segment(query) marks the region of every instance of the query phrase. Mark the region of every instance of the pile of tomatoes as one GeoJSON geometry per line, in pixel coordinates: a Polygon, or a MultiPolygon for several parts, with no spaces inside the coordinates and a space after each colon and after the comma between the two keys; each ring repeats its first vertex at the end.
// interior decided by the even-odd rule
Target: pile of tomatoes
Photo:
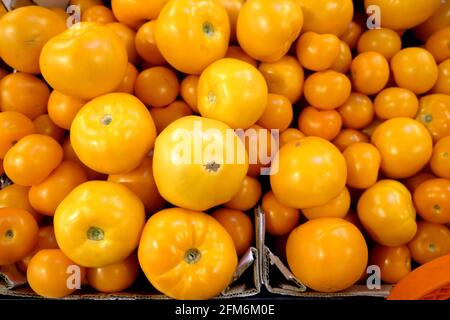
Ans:
{"type": "Polygon", "coordinates": [[[71,0],[81,13],[81,23],[60,8],[22,7],[1,15],[0,22],[0,170],[13,183],[0,190],[0,266],[17,265],[37,294],[47,297],[64,297],[87,285],[103,293],[127,290],[142,271],[155,289],[176,299],[207,299],[218,295],[230,284],[239,258],[249,250],[254,238],[252,211],[260,202],[265,215],[267,233],[273,238],[276,252],[285,258],[294,275],[313,291],[341,292],[365,278],[367,265],[377,265],[383,282],[396,284],[414,267],[450,253],[450,9],[449,0],[386,1],[318,0],[112,0],[110,6],[100,0],[71,0]],[[382,25],[368,30],[367,7],[378,9],[382,25]]]}

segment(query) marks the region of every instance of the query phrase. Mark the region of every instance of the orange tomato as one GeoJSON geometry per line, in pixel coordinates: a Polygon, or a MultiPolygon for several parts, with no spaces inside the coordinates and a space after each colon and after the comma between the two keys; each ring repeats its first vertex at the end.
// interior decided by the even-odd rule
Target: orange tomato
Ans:
{"type": "Polygon", "coordinates": [[[69,130],[73,120],[77,113],[86,102],[77,98],[66,95],[58,91],[54,90],[50,95],[48,102],[48,114],[51,120],[59,127],[64,129],[69,130]]]}
{"type": "Polygon", "coordinates": [[[335,34],[318,34],[314,32],[306,32],[301,35],[296,45],[296,54],[298,59],[304,68],[315,71],[322,71],[330,68],[337,59],[340,53],[340,40],[335,34]]]}
{"type": "Polygon", "coordinates": [[[249,157],[249,164],[248,175],[255,177],[266,174],[270,171],[270,163],[277,149],[278,144],[272,132],[258,125],[252,125],[252,126],[243,132],[242,132],[244,141],[247,153],[249,157]]]}
{"type": "Polygon", "coordinates": [[[354,21],[350,21],[350,23],[348,24],[346,29],[342,35],[341,33],[340,39],[346,43],[349,47],[351,49],[355,49],[357,46],[359,39],[363,32],[364,31],[362,27],[358,22],[354,21]]]}
{"type": "Polygon", "coordinates": [[[414,35],[421,40],[425,41],[435,32],[450,25],[450,1],[446,0],[442,0],[439,9],[435,11],[433,15],[427,20],[421,24],[414,28],[414,35]]]}
{"type": "MultiPolygon", "coordinates": [[[[252,65],[257,68],[258,66],[258,62],[243,51],[241,47],[237,46],[229,46],[227,52],[225,56],[227,58],[231,58],[243,61],[248,63],[252,65]]],[[[235,0],[240,2],[242,0],[235,0]]]]}
{"type": "Polygon", "coordinates": [[[348,24],[352,21],[354,9],[352,0],[325,0],[321,1],[313,0],[295,0],[299,3],[303,10],[304,16],[304,22],[303,31],[311,31],[319,33],[332,33],[338,36],[342,35],[347,29],[348,24]]]}
{"type": "Polygon", "coordinates": [[[267,129],[276,129],[281,132],[286,130],[292,122],[293,118],[293,111],[291,102],[286,97],[279,95],[273,94],[269,94],[267,103],[264,111],[262,115],[257,122],[257,124],[267,129]]]}
{"type": "Polygon", "coordinates": [[[416,119],[426,126],[433,138],[435,142],[440,139],[450,135],[450,110],[448,107],[450,104],[450,96],[442,94],[432,94],[421,97],[419,101],[419,110],[416,119]]]}
{"type": "Polygon", "coordinates": [[[145,23],[139,28],[136,34],[135,39],[135,47],[137,52],[142,59],[148,63],[152,64],[157,66],[167,64],[164,58],[160,52],[156,44],[155,34],[156,30],[156,19],[145,23]]]}
{"type": "Polygon", "coordinates": [[[80,165],[74,162],[68,161],[63,161],[45,180],[38,184],[32,186],[29,192],[29,200],[32,207],[38,212],[49,216],[53,216],[58,206],[61,202],[73,189],[88,180],[87,179],[86,175],[80,165]]]}
{"type": "Polygon", "coordinates": [[[136,68],[133,64],[129,63],[128,64],[127,70],[125,76],[122,81],[122,82],[115,90],[115,92],[120,92],[124,93],[133,94],[134,92],[135,84],[138,74],[138,72],[136,68]]]}
{"type": "Polygon", "coordinates": [[[87,269],[86,276],[89,285],[100,292],[111,293],[123,291],[130,287],[135,281],[139,273],[139,263],[136,254],[132,253],[127,259],[104,267],[92,268],[87,269]]]}
{"type": "Polygon", "coordinates": [[[300,211],[297,209],[285,206],[276,199],[272,191],[268,191],[263,197],[262,202],[262,208],[264,212],[265,218],[265,226],[267,233],[273,236],[283,236],[288,234],[298,225],[300,218],[300,211]]]}
{"type": "Polygon", "coordinates": [[[321,138],[313,137],[307,137],[302,139],[290,142],[282,147],[277,154],[272,162],[272,174],[270,177],[271,186],[275,196],[282,203],[290,207],[301,209],[324,205],[341,193],[345,185],[347,173],[346,163],[344,158],[337,148],[329,142],[321,138]]]}
{"type": "Polygon", "coordinates": [[[438,68],[436,62],[431,54],[427,50],[420,48],[407,48],[398,52],[391,60],[391,68],[396,82],[398,86],[412,91],[417,94],[422,94],[433,88],[437,81],[438,77],[438,68]]]}
{"type": "Polygon", "coordinates": [[[164,7],[159,15],[155,33],[157,46],[165,59],[176,69],[182,72],[190,74],[199,74],[209,65],[213,62],[224,57],[226,53],[229,41],[230,33],[230,26],[227,12],[220,2],[216,1],[202,0],[170,0],[164,7]]]}
{"type": "Polygon", "coordinates": [[[16,184],[12,184],[3,188],[0,192],[0,208],[16,208],[23,209],[30,213],[35,219],[38,224],[43,220],[43,216],[34,210],[29,202],[28,195],[30,187],[21,186],[16,184]]]}
{"type": "Polygon", "coordinates": [[[391,60],[391,59],[396,53],[400,51],[402,47],[402,43],[400,35],[395,31],[390,29],[382,28],[380,29],[375,29],[369,30],[363,33],[359,39],[357,49],[359,53],[366,52],[375,52],[379,53],[384,56],[387,60],[391,60]]]}
{"type": "Polygon", "coordinates": [[[420,264],[424,264],[442,256],[446,255],[450,253],[450,231],[446,226],[424,221],[419,221],[417,232],[415,236],[408,245],[410,251],[413,259],[420,264]]]}
{"type": "Polygon", "coordinates": [[[395,87],[391,87],[383,90],[375,97],[374,104],[375,113],[379,119],[390,119],[399,117],[403,117],[414,118],[419,110],[419,101],[416,95],[411,91],[407,89],[395,87]]]}
{"type": "Polygon", "coordinates": [[[11,11],[3,16],[0,22],[0,38],[1,58],[11,67],[25,73],[40,74],[39,57],[43,47],[48,40],[62,32],[66,29],[65,21],[60,18],[57,14],[47,8],[36,6],[25,6],[11,11]]]}
{"type": "Polygon", "coordinates": [[[381,280],[387,283],[392,284],[396,284],[407,275],[411,272],[411,255],[407,245],[393,247],[389,247],[377,245],[372,249],[370,256],[370,265],[375,265],[379,267],[381,272],[381,280]]]}
{"type": "Polygon", "coordinates": [[[241,186],[239,190],[235,196],[228,202],[224,204],[225,207],[237,210],[246,211],[254,208],[257,204],[262,194],[262,190],[260,182],[255,178],[250,176],[246,176],[242,182],[241,186]]]}
{"type": "Polygon", "coordinates": [[[238,16],[237,23],[237,38],[242,49],[253,58],[260,61],[272,63],[277,61],[283,57],[289,50],[292,44],[300,34],[303,24],[303,15],[302,10],[296,0],[274,0],[270,1],[260,0],[249,0],[244,2],[238,16]]]}
{"type": "Polygon", "coordinates": [[[0,112],[0,159],[4,158],[8,150],[18,142],[22,138],[30,134],[36,133],[36,128],[33,122],[23,114],[16,112],[4,111],[6,112],[0,112]]]}
{"type": "Polygon", "coordinates": [[[342,122],[344,127],[352,129],[362,129],[368,126],[372,121],[374,117],[374,106],[370,98],[366,95],[359,93],[352,93],[344,104],[337,109],[342,118],[342,122]]]}
{"type": "Polygon", "coordinates": [[[351,82],[345,75],[331,70],[318,72],[311,75],[305,80],[304,87],[304,94],[307,101],[314,107],[325,110],[334,109],[345,103],[351,94],[351,82]]]}
{"type": "Polygon", "coordinates": [[[200,114],[204,117],[210,118],[221,121],[235,129],[245,129],[256,123],[263,113],[267,104],[268,96],[268,88],[265,79],[259,70],[247,63],[236,59],[226,58],[214,62],[203,71],[200,77],[198,85],[198,107],[200,114]],[[245,104],[245,108],[241,107],[245,104]]]}
{"type": "Polygon", "coordinates": [[[79,7],[82,14],[83,13],[91,7],[94,6],[102,5],[103,1],[104,0],[70,0],[70,5],[80,6],[79,7]]]}
{"type": "Polygon", "coordinates": [[[31,260],[28,266],[27,273],[27,280],[32,290],[43,297],[52,298],[61,298],[69,295],[76,291],[76,281],[71,281],[70,277],[76,277],[80,282],[85,276],[85,269],[77,265],[72,261],[59,249],[45,249],[38,252],[31,260]]]}
{"type": "Polygon", "coordinates": [[[435,144],[430,162],[430,166],[434,174],[435,174],[439,177],[443,178],[450,179],[450,135],[441,139],[435,144]]]}
{"type": "Polygon", "coordinates": [[[339,113],[335,110],[320,110],[313,107],[307,107],[301,111],[300,115],[298,119],[298,129],[302,132],[307,136],[313,136],[320,137],[327,140],[333,140],[337,136],[341,129],[342,125],[342,119],[339,113]]]}
{"type": "Polygon", "coordinates": [[[350,70],[352,59],[352,53],[350,48],[345,41],[340,41],[340,47],[339,54],[337,58],[331,66],[330,69],[345,74],[350,70]]]}
{"type": "Polygon", "coordinates": [[[422,23],[432,16],[437,10],[441,4],[441,0],[418,0],[414,2],[414,5],[408,2],[403,1],[381,0],[365,0],[365,6],[366,8],[372,5],[377,5],[382,15],[381,24],[382,27],[396,30],[402,30],[414,27],[422,23]]]}
{"type": "Polygon", "coordinates": [[[297,59],[290,56],[285,56],[275,63],[260,63],[259,69],[266,80],[268,87],[270,93],[282,95],[288,98],[292,104],[296,103],[302,95],[304,82],[304,71],[297,59]]]}
{"type": "Polygon", "coordinates": [[[309,221],[298,227],[290,234],[286,246],[286,250],[288,265],[295,276],[303,283],[311,289],[321,292],[334,292],[341,291],[350,287],[357,282],[365,271],[368,260],[368,249],[364,238],[360,231],[352,224],[342,219],[334,218],[322,218],[309,221]]]}
{"type": "Polygon", "coordinates": [[[305,136],[306,135],[299,130],[295,128],[288,128],[280,134],[279,138],[280,142],[279,144],[280,146],[281,147],[290,142],[294,140],[298,140],[304,138],[305,136]]]}
{"type": "Polygon", "coordinates": [[[160,108],[151,108],[150,112],[155,123],[156,129],[158,134],[164,130],[169,124],[178,119],[182,117],[192,115],[192,112],[188,105],[183,101],[175,101],[166,107],[160,108]]]}
{"type": "Polygon", "coordinates": [[[369,143],[354,143],[349,146],[342,152],[347,164],[347,185],[354,188],[362,189],[366,189],[375,184],[378,179],[378,175],[381,161],[381,156],[378,150],[374,146],[369,143]]]}
{"type": "Polygon", "coordinates": [[[244,212],[236,210],[224,208],[213,212],[212,215],[227,231],[230,235],[233,240],[236,250],[238,257],[243,255],[250,247],[253,242],[254,235],[254,231],[253,224],[251,220],[244,212]]]}
{"type": "Polygon", "coordinates": [[[344,218],[347,214],[350,208],[351,199],[349,191],[347,188],[344,188],[342,192],[337,196],[324,205],[310,208],[302,209],[302,212],[307,219],[310,220],[321,218],[344,218]]]}
{"type": "Polygon", "coordinates": [[[38,134],[31,134],[21,139],[9,150],[5,156],[3,165],[6,173],[13,182],[25,186],[30,186],[40,183],[49,176],[49,174],[61,163],[63,156],[63,150],[56,140],[47,136],[38,134]]]}
{"type": "Polygon", "coordinates": [[[435,85],[432,90],[433,93],[439,93],[443,94],[450,95],[450,59],[447,59],[440,63],[438,67],[439,72],[438,79],[435,85]]]}
{"type": "Polygon", "coordinates": [[[425,49],[429,51],[433,56],[438,64],[445,60],[450,58],[450,47],[449,43],[450,35],[450,25],[437,31],[430,36],[427,41],[425,45],[425,49]]]}
{"type": "Polygon", "coordinates": [[[364,94],[371,95],[378,93],[385,87],[389,79],[389,64],[385,57],[379,53],[375,52],[362,52],[352,62],[351,67],[351,71],[354,89],[364,94]]]}
{"type": "Polygon", "coordinates": [[[436,178],[434,175],[426,172],[421,172],[407,179],[403,180],[403,184],[407,187],[409,191],[410,191],[412,195],[419,185],[428,180],[436,178]]]}
{"type": "Polygon", "coordinates": [[[136,169],[127,173],[112,175],[108,175],[108,181],[119,183],[125,186],[140,198],[143,203],[147,213],[153,213],[163,208],[165,204],[165,200],[161,196],[158,191],[153,175],[153,170],[152,157],[146,157],[143,161],[136,169]]]}
{"type": "Polygon", "coordinates": [[[172,298],[197,300],[213,298],[225,289],[231,281],[237,265],[237,255],[233,240],[224,227],[212,217],[204,213],[178,208],[173,208],[158,212],[149,219],[143,230],[139,246],[138,256],[141,267],[147,278],[156,289],[172,298]]]}
{"type": "Polygon", "coordinates": [[[39,228],[38,234],[38,238],[37,243],[32,251],[26,256],[17,262],[17,267],[18,266],[20,270],[26,274],[29,263],[34,255],[41,250],[46,249],[58,249],[58,247],[54,233],[53,226],[44,226],[39,228]]]}
{"type": "Polygon", "coordinates": [[[332,141],[335,146],[342,152],[349,146],[355,143],[362,142],[362,143],[369,142],[369,137],[360,131],[352,129],[345,129],[341,130],[337,137],[332,141]]]}
{"type": "Polygon", "coordinates": [[[415,190],[413,198],[417,213],[425,220],[429,222],[443,224],[450,223],[450,179],[430,179],[420,184],[415,190]]]}
{"type": "Polygon", "coordinates": [[[407,118],[394,118],[384,122],[376,128],[372,136],[372,143],[380,151],[381,157],[381,167],[385,175],[390,178],[406,178],[416,174],[427,164],[431,157],[433,149],[433,142],[430,134],[426,128],[419,122],[413,119],[407,118]]]}
{"type": "Polygon", "coordinates": [[[112,10],[107,7],[103,5],[94,5],[81,12],[82,13],[81,17],[81,21],[86,22],[90,22],[103,23],[103,24],[115,22],[116,20],[112,11],[112,10]]]}
{"type": "Polygon", "coordinates": [[[139,56],[136,49],[135,44],[136,31],[126,25],[122,23],[116,22],[112,22],[105,25],[114,32],[121,40],[125,46],[127,50],[128,61],[136,65],[139,61],[139,56]]]}
{"type": "Polygon", "coordinates": [[[379,244],[387,246],[399,246],[408,243],[414,236],[417,230],[416,215],[411,195],[406,187],[399,182],[392,180],[380,180],[375,184],[364,192],[360,198],[357,205],[358,216],[365,229],[371,237],[374,240],[379,244]]]}
{"type": "Polygon", "coordinates": [[[65,136],[65,131],[56,125],[50,118],[48,114],[44,114],[39,116],[34,120],[34,124],[36,128],[37,133],[39,134],[46,135],[54,139],[60,143],[62,142],[65,136]]]}
{"type": "Polygon", "coordinates": [[[126,73],[128,61],[127,48],[114,30],[102,24],[87,22],[82,22],[49,40],[43,48],[40,57],[40,67],[43,76],[52,88],[67,95],[86,100],[111,92],[117,88],[123,80],[126,73]]]}
{"type": "Polygon", "coordinates": [[[140,26],[147,20],[152,20],[156,19],[159,15],[162,9],[168,2],[168,0],[155,0],[151,1],[141,0],[112,0],[111,5],[113,12],[115,16],[119,21],[132,27],[136,28],[140,26]]]}
{"type": "Polygon", "coordinates": [[[176,74],[171,69],[164,67],[154,67],[142,71],[138,76],[135,83],[135,95],[144,103],[153,107],[163,107],[168,105],[173,102],[177,98],[179,91],[179,83],[176,74]]]}
{"type": "Polygon", "coordinates": [[[89,167],[98,172],[109,174],[123,173],[133,170],[138,166],[153,147],[156,135],[156,129],[149,111],[136,97],[123,93],[112,93],[94,99],[87,103],[77,114],[72,124],[70,137],[73,148],[79,159],[89,167]]]}
{"type": "Polygon", "coordinates": [[[38,240],[38,226],[32,215],[23,209],[15,208],[0,208],[0,233],[1,237],[0,246],[0,266],[12,264],[25,257],[28,253],[32,251],[38,240]]]}
{"type": "Polygon", "coordinates": [[[193,112],[198,113],[198,109],[197,105],[198,99],[197,95],[198,91],[197,89],[198,87],[199,76],[189,75],[182,80],[180,87],[180,94],[183,99],[189,106],[193,112]]]}
{"type": "Polygon", "coordinates": [[[45,82],[34,76],[25,73],[17,72],[5,76],[0,82],[0,105],[2,111],[14,111],[22,113],[29,118],[33,120],[38,116],[45,113],[50,93],[49,89],[45,82]]]}
{"type": "Polygon", "coordinates": [[[234,42],[237,40],[236,29],[237,24],[238,16],[242,7],[245,2],[246,1],[240,0],[220,0],[219,2],[224,6],[227,11],[229,19],[230,25],[230,42],[234,42]]]}

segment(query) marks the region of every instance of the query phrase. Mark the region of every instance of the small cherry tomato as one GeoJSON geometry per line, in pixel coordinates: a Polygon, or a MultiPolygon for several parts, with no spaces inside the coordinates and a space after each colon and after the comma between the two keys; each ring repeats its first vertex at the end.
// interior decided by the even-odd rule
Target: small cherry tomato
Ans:
{"type": "Polygon", "coordinates": [[[390,119],[398,117],[402,117],[415,118],[416,115],[419,109],[419,101],[416,95],[411,91],[407,89],[395,87],[391,87],[383,90],[375,97],[374,104],[375,113],[379,119],[390,119]]]}
{"type": "Polygon", "coordinates": [[[424,264],[430,261],[450,253],[450,231],[446,226],[424,221],[419,221],[417,232],[415,236],[408,244],[409,249],[414,260],[420,264],[424,264]]]}
{"type": "Polygon", "coordinates": [[[87,269],[86,276],[89,285],[100,292],[111,293],[123,291],[130,287],[135,281],[139,273],[139,263],[136,254],[132,253],[129,257],[122,261],[105,266],[104,267],[92,268],[87,269]]]}
{"type": "Polygon", "coordinates": [[[391,60],[391,69],[396,82],[398,86],[412,91],[417,94],[422,94],[433,88],[437,81],[438,77],[438,68],[436,62],[431,54],[427,50],[420,48],[407,48],[398,52],[391,60]]]}
{"type": "Polygon", "coordinates": [[[166,67],[152,67],[141,72],[138,76],[135,83],[135,95],[145,104],[152,107],[164,107],[175,101],[179,93],[179,83],[176,74],[170,69],[166,67]]]}
{"type": "Polygon", "coordinates": [[[363,32],[364,31],[360,24],[356,21],[350,21],[350,23],[348,24],[346,29],[342,35],[341,33],[340,39],[346,43],[349,47],[351,49],[355,49],[357,46],[359,39],[363,32]]]}
{"type": "Polygon", "coordinates": [[[304,82],[304,71],[298,60],[290,56],[285,56],[275,63],[260,63],[259,69],[266,80],[270,93],[282,95],[288,98],[292,104],[296,103],[302,95],[304,82]]]}
{"type": "Polygon", "coordinates": [[[299,130],[295,128],[288,128],[280,134],[280,147],[281,147],[290,142],[294,140],[298,140],[303,138],[307,136],[299,130]]]}
{"type": "Polygon", "coordinates": [[[269,94],[267,103],[264,111],[262,115],[257,122],[257,124],[267,129],[276,129],[281,132],[287,129],[290,125],[293,119],[293,110],[292,105],[288,98],[280,95],[273,94],[269,94]]]}
{"type": "Polygon", "coordinates": [[[429,222],[443,224],[450,223],[450,179],[431,179],[426,181],[425,181],[416,188],[413,198],[417,213],[425,220],[429,222]]]}
{"type": "Polygon", "coordinates": [[[250,176],[246,176],[242,182],[241,187],[235,196],[228,202],[224,204],[225,207],[237,210],[246,211],[254,208],[257,204],[262,194],[262,190],[260,182],[255,178],[250,176]]]}
{"type": "Polygon", "coordinates": [[[425,49],[431,53],[435,59],[438,64],[445,60],[450,58],[450,45],[449,41],[450,37],[450,25],[437,31],[430,36],[427,41],[425,45],[425,49]]]}
{"type": "Polygon", "coordinates": [[[133,94],[134,92],[135,84],[138,74],[138,72],[136,68],[133,64],[129,63],[128,62],[127,70],[125,75],[122,81],[119,86],[115,89],[115,92],[120,92],[124,93],[133,94]]]}
{"type": "Polygon", "coordinates": [[[297,209],[285,206],[276,199],[272,191],[268,191],[263,197],[262,202],[262,208],[264,212],[265,216],[265,226],[267,233],[273,236],[280,236],[287,235],[298,225],[300,217],[300,211],[297,209]]]}
{"type": "Polygon", "coordinates": [[[296,45],[296,51],[297,57],[304,68],[314,71],[323,71],[330,68],[337,59],[340,53],[340,40],[335,34],[318,34],[314,32],[306,32],[301,35],[296,45]]]}
{"type": "Polygon", "coordinates": [[[278,144],[272,132],[260,126],[255,124],[243,132],[244,136],[244,141],[248,156],[249,156],[249,164],[248,175],[251,176],[256,177],[262,174],[267,174],[270,170],[271,161],[275,153],[278,149],[278,144]]]}
{"type": "Polygon", "coordinates": [[[351,199],[350,194],[347,188],[344,188],[342,192],[336,197],[331,200],[323,206],[313,207],[305,209],[302,209],[302,212],[307,219],[310,220],[321,218],[344,218],[347,214],[350,208],[351,199]]]}
{"type": "Polygon", "coordinates": [[[73,120],[77,113],[86,102],[77,98],[66,95],[58,91],[54,90],[50,95],[48,102],[48,114],[51,120],[59,127],[64,129],[69,130],[73,120]]]}
{"type": "Polygon", "coordinates": [[[49,174],[61,163],[63,156],[63,150],[56,140],[47,136],[38,134],[31,134],[18,141],[6,154],[4,160],[4,169],[9,178],[15,183],[25,186],[30,186],[40,183],[49,176],[49,174]]]}
{"type": "Polygon", "coordinates": [[[192,115],[192,112],[188,105],[183,101],[174,101],[166,107],[158,108],[151,108],[150,113],[154,121],[156,128],[158,134],[162,132],[169,124],[178,119],[182,117],[192,115]]]}
{"type": "Polygon", "coordinates": [[[374,117],[374,107],[372,102],[370,98],[364,94],[358,93],[351,93],[350,97],[347,100],[344,104],[337,109],[342,118],[343,126],[347,128],[354,129],[362,129],[368,126],[372,121],[374,117]]]}
{"type": "Polygon", "coordinates": [[[367,189],[376,183],[378,179],[378,175],[380,167],[381,159],[379,151],[370,143],[353,143],[344,150],[343,154],[347,164],[347,185],[354,188],[363,189],[367,189]]]}
{"type": "Polygon", "coordinates": [[[392,284],[396,284],[407,275],[411,272],[411,255],[407,245],[393,247],[389,247],[378,245],[376,245],[372,250],[370,254],[370,260],[369,264],[378,266],[380,269],[381,280],[387,283],[392,284]]]}
{"type": "Polygon", "coordinates": [[[93,22],[105,24],[115,22],[116,20],[112,11],[112,10],[107,7],[103,5],[94,5],[81,12],[81,21],[86,22],[93,22]]]}
{"type": "Polygon", "coordinates": [[[450,59],[447,59],[440,63],[438,67],[439,71],[438,79],[433,89],[432,90],[433,93],[438,93],[443,94],[450,95],[450,59]]]}
{"type": "Polygon", "coordinates": [[[407,179],[403,180],[403,184],[407,187],[411,194],[414,194],[414,192],[417,188],[419,185],[428,180],[436,178],[434,175],[426,172],[421,172],[407,179]]]}
{"type": "Polygon", "coordinates": [[[332,141],[335,146],[342,152],[348,147],[353,144],[355,143],[362,142],[362,143],[369,142],[369,137],[360,131],[352,129],[343,129],[333,141],[332,141]]]}
{"type": "Polygon", "coordinates": [[[138,54],[136,49],[135,44],[136,31],[124,24],[119,22],[113,22],[105,25],[113,31],[118,36],[125,46],[127,50],[127,54],[129,62],[135,64],[139,62],[140,58],[138,54]]]}
{"type": "Polygon", "coordinates": [[[305,80],[304,87],[304,94],[307,101],[314,107],[325,110],[334,109],[345,103],[351,94],[351,83],[347,76],[343,74],[330,70],[326,71],[317,72],[311,75],[305,80]]]}
{"type": "Polygon", "coordinates": [[[379,53],[370,51],[372,52],[364,52],[355,57],[351,65],[351,71],[354,89],[364,94],[371,95],[378,93],[385,87],[388,82],[390,73],[389,72],[389,64],[385,57],[379,53]]]}
{"type": "Polygon", "coordinates": [[[160,52],[156,44],[155,34],[156,30],[156,19],[145,23],[139,28],[136,34],[135,39],[135,44],[136,50],[140,57],[145,61],[155,66],[158,66],[166,64],[166,62],[164,58],[160,52]]]}
{"type": "Polygon", "coordinates": [[[350,70],[352,59],[352,53],[350,47],[344,41],[340,41],[340,47],[339,54],[337,58],[331,66],[330,69],[345,74],[350,70]]]}
{"type": "Polygon", "coordinates": [[[302,132],[307,136],[313,136],[320,137],[327,140],[331,141],[337,136],[341,129],[342,125],[342,119],[339,113],[335,110],[320,110],[313,107],[307,107],[301,111],[300,115],[298,119],[298,129],[302,132]]]}
{"type": "Polygon", "coordinates": [[[180,94],[183,99],[189,106],[193,112],[198,113],[198,104],[197,106],[198,98],[198,89],[197,91],[198,86],[199,76],[191,75],[187,75],[182,81],[180,87],[180,94]]]}
{"type": "Polygon", "coordinates": [[[18,112],[6,111],[4,112],[0,112],[0,159],[4,158],[8,150],[18,142],[22,138],[26,136],[37,132],[36,128],[33,122],[28,118],[24,115],[18,112]]]}
{"type": "Polygon", "coordinates": [[[48,136],[54,139],[60,143],[64,140],[65,135],[65,131],[61,128],[56,125],[50,118],[48,114],[44,114],[39,116],[33,121],[36,128],[37,133],[40,134],[48,136]]]}
{"type": "Polygon", "coordinates": [[[0,190],[0,208],[18,208],[23,209],[30,213],[35,219],[37,223],[41,222],[44,216],[38,213],[34,210],[29,202],[28,196],[30,187],[21,186],[16,184],[11,185],[7,186],[0,190]]]}
{"type": "Polygon", "coordinates": [[[432,94],[421,97],[419,101],[419,110],[416,119],[426,126],[430,132],[435,142],[442,138],[450,135],[450,96],[442,94],[432,94]]]}
{"type": "Polygon", "coordinates": [[[439,177],[443,178],[450,179],[450,135],[441,139],[435,144],[430,162],[431,170],[432,168],[433,173],[439,177]]]}
{"type": "Polygon", "coordinates": [[[382,28],[380,29],[375,29],[369,30],[363,33],[359,39],[357,49],[359,53],[368,52],[375,52],[379,53],[385,57],[389,61],[396,53],[400,51],[402,47],[402,43],[400,35],[395,31],[390,29],[382,28]]]}

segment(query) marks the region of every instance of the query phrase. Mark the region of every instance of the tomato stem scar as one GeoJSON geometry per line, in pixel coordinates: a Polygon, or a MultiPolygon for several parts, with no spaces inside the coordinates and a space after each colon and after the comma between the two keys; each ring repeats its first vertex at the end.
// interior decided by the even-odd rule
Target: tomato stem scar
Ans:
{"type": "Polygon", "coordinates": [[[196,248],[192,248],[188,250],[187,250],[185,254],[184,260],[189,264],[194,264],[198,262],[201,258],[201,252],[196,248]]]}
{"type": "Polygon", "coordinates": [[[9,229],[5,232],[5,237],[9,239],[12,239],[14,237],[14,233],[13,230],[9,229]]]}
{"type": "Polygon", "coordinates": [[[112,115],[108,114],[106,114],[101,118],[101,122],[102,124],[107,126],[107,125],[111,124],[112,120],[113,120],[112,115]]]}
{"type": "Polygon", "coordinates": [[[87,236],[89,240],[100,241],[104,239],[104,232],[101,228],[95,227],[90,227],[87,232],[87,236]]]}
{"type": "Polygon", "coordinates": [[[202,26],[203,30],[203,31],[208,37],[212,37],[214,33],[214,26],[209,22],[204,22],[202,26]]]}

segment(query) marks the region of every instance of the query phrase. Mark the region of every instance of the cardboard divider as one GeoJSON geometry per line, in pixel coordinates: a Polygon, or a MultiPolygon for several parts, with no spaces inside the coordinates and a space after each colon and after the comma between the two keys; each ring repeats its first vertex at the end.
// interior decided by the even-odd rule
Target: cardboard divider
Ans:
{"type": "Polygon", "coordinates": [[[288,296],[307,298],[327,298],[350,297],[379,297],[383,298],[388,296],[392,286],[390,285],[383,285],[378,289],[370,290],[366,285],[356,285],[344,291],[335,293],[321,293],[308,289],[301,281],[297,279],[279,257],[274,254],[266,244],[265,225],[265,217],[264,212],[260,206],[255,209],[255,221],[258,221],[257,242],[257,247],[260,254],[260,260],[261,283],[270,293],[288,296]]]}

